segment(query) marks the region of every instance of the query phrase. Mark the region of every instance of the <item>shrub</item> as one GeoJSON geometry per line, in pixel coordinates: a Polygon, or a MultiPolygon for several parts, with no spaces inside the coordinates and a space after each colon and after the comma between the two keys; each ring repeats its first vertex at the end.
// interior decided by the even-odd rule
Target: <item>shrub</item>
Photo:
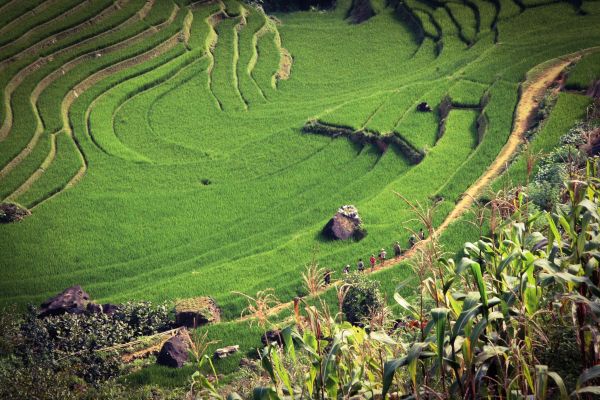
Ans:
{"type": "Polygon", "coordinates": [[[4,308],[0,310],[0,357],[8,355],[12,353],[18,340],[17,334],[19,326],[22,322],[14,307],[9,308],[4,308]]]}
{"type": "Polygon", "coordinates": [[[385,305],[380,290],[380,281],[370,280],[363,275],[359,274],[352,274],[347,278],[345,283],[350,286],[344,299],[342,306],[342,310],[347,320],[351,323],[357,325],[364,323],[373,313],[378,311],[385,305]]]}
{"type": "MultiPolygon", "coordinates": [[[[529,185],[528,189],[528,193],[530,201],[543,210],[550,210],[559,199],[561,192],[561,187],[558,185],[543,181],[541,182],[535,182],[529,185]]],[[[562,175],[564,172],[563,166],[559,165],[555,165],[557,171],[562,175]]]]}
{"type": "Polygon", "coordinates": [[[149,302],[142,302],[136,303],[132,302],[128,302],[120,305],[117,311],[114,315],[114,319],[125,323],[129,328],[134,336],[139,336],[150,335],[154,333],[169,329],[172,321],[172,317],[169,307],[165,304],[154,305],[149,302]]]}
{"type": "Polygon", "coordinates": [[[40,366],[33,366],[21,368],[15,368],[11,365],[3,362],[0,366],[0,398],[7,400],[36,399],[39,400],[61,399],[66,400],[76,399],[78,396],[73,392],[73,388],[78,382],[73,376],[66,372],[62,373],[57,373],[50,369],[40,366]]]}
{"type": "Polygon", "coordinates": [[[588,124],[583,122],[579,122],[574,126],[563,136],[562,136],[560,140],[561,144],[565,145],[580,146],[586,143],[585,138],[586,133],[587,135],[588,128],[588,124]]]}
{"type": "Polygon", "coordinates": [[[569,170],[580,167],[585,161],[585,157],[578,148],[573,145],[578,142],[577,135],[577,130],[572,130],[572,132],[564,136],[561,141],[569,142],[573,144],[567,144],[557,148],[539,161],[539,167],[532,183],[528,186],[528,192],[530,199],[535,205],[544,210],[551,210],[558,200],[564,188],[563,182],[568,178],[569,170]]]}
{"type": "Polygon", "coordinates": [[[19,330],[20,341],[16,348],[16,352],[25,367],[43,366],[56,371],[68,368],[77,376],[92,384],[118,376],[120,371],[120,358],[115,351],[98,351],[115,345],[129,342],[141,336],[152,335],[170,327],[169,313],[165,304],[155,306],[150,303],[142,303],[128,303],[121,305],[116,313],[112,315],[102,313],[82,314],[66,314],[39,319],[36,307],[30,307],[19,330]]]}

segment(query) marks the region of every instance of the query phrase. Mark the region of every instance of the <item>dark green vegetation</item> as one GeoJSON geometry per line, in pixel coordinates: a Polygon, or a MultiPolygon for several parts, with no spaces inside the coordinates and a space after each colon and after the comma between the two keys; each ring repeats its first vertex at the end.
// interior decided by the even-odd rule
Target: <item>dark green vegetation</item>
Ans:
{"type": "Polygon", "coordinates": [[[0,133],[0,197],[33,208],[33,215],[20,223],[0,226],[1,303],[38,302],[74,283],[82,284],[95,298],[117,302],[136,299],[159,300],[212,295],[223,308],[225,320],[238,317],[243,307],[243,298],[231,295],[232,289],[250,294],[270,286],[285,301],[302,292],[300,272],[316,251],[319,264],[337,269],[397,240],[407,243],[407,226],[415,228],[409,208],[393,195],[395,190],[415,202],[441,198],[439,224],[458,198],[494,159],[510,133],[519,85],[530,68],[551,58],[600,44],[600,2],[586,1],[579,7],[565,1],[534,6],[509,1],[468,3],[408,1],[404,3],[373,1],[376,16],[357,26],[345,20],[352,1],[338,1],[335,10],[276,14],[276,20],[238,1],[190,5],[185,0],[125,1],[118,7],[105,0],[84,8],[71,1],[31,0],[6,3],[0,35],[7,42],[0,47],[1,124],[0,133]],[[379,135],[396,134],[426,156],[413,167],[399,147],[392,146],[383,154],[376,148],[301,132],[309,119],[379,135]],[[319,236],[322,227],[341,204],[357,204],[369,234],[361,243],[326,242],[319,236]],[[452,105],[440,137],[440,104],[448,95],[452,105]],[[418,113],[415,106],[425,100],[435,109],[430,113],[418,113]],[[477,131],[481,115],[485,115],[486,129],[477,131]],[[34,17],[26,12],[39,6],[34,17]]]}

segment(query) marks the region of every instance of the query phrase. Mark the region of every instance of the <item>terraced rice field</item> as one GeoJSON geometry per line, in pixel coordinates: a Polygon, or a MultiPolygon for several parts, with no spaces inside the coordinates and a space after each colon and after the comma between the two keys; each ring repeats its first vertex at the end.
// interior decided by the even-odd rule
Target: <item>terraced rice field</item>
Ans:
{"type": "MultiPolygon", "coordinates": [[[[510,134],[521,83],[530,69],[547,60],[600,45],[600,1],[373,1],[376,16],[358,25],[345,20],[352,1],[340,0],[334,10],[267,14],[239,1],[132,0],[106,1],[16,0],[0,3],[0,200],[15,201],[33,210],[32,216],[17,224],[0,226],[1,303],[38,302],[70,285],[81,284],[96,299],[116,302],[133,299],[164,300],[210,294],[223,307],[225,319],[237,318],[245,301],[230,291],[252,293],[272,286],[283,301],[302,292],[300,271],[314,258],[323,266],[337,270],[398,240],[406,244],[409,228],[418,228],[407,206],[395,196],[394,191],[423,204],[439,202],[439,222],[452,210],[456,201],[494,160],[510,134]],[[342,204],[357,204],[369,235],[360,242],[328,242],[319,235],[322,227],[342,204]],[[374,144],[355,144],[343,137],[333,138],[310,130],[315,125],[365,134],[374,144]],[[416,111],[420,102],[431,104],[433,113],[416,111]]],[[[580,91],[600,76],[598,65],[586,57],[570,82],[580,91]]]]}

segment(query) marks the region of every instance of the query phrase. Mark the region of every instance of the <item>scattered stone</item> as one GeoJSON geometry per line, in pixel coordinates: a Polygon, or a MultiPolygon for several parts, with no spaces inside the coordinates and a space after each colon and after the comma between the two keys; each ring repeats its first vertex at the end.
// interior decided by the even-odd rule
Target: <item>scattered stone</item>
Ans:
{"type": "Polygon", "coordinates": [[[209,297],[198,297],[179,301],[175,306],[176,322],[175,321],[177,327],[184,326],[190,328],[195,328],[202,325],[220,321],[220,310],[215,301],[215,300],[209,297]]]}
{"type": "Polygon", "coordinates": [[[432,110],[431,106],[426,102],[423,102],[419,104],[418,103],[417,110],[420,112],[431,112],[432,110]]]}
{"type": "Polygon", "coordinates": [[[345,206],[341,207],[331,220],[327,223],[323,230],[324,236],[334,240],[346,240],[352,238],[356,240],[361,240],[366,234],[362,226],[362,221],[356,208],[350,204],[345,206]]]}
{"type": "Polygon", "coordinates": [[[281,334],[281,330],[277,329],[273,330],[270,330],[266,332],[262,335],[261,340],[264,346],[268,346],[270,344],[274,344],[279,346],[283,346],[284,343],[283,338],[281,334]]]}
{"type": "Polygon", "coordinates": [[[8,223],[17,222],[32,214],[30,211],[18,205],[11,203],[2,203],[0,206],[0,223],[8,223]]]}
{"type": "Polygon", "coordinates": [[[229,346],[215,350],[213,357],[218,359],[222,359],[227,357],[239,351],[239,345],[232,345],[234,346],[229,346]]]}
{"type": "Polygon", "coordinates": [[[165,342],[162,347],[157,357],[156,364],[167,366],[173,368],[181,368],[189,358],[189,348],[188,341],[181,335],[176,335],[165,342]]]}
{"type": "Polygon", "coordinates": [[[66,313],[80,314],[86,312],[86,307],[90,297],[79,285],[76,285],[66,289],[61,293],[54,297],[47,300],[46,302],[42,303],[40,312],[38,316],[41,318],[52,315],[60,315],[66,313]]]}

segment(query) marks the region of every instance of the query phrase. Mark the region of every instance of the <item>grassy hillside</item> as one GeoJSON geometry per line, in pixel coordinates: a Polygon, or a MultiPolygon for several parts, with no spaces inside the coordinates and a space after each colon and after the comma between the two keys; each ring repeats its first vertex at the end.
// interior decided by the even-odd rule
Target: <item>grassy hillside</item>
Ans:
{"type": "MultiPolygon", "coordinates": [[[[584,1],[579,8],[567,2],[458,1],[377,3],[375,17],[357,25],[345,20],[351,1],[338,1],[336,10],[278,13],[273,17],[236,1],[187,4],[187,0],[122,1],[118,8],[110,2],[93,2],[93,6],[75,6],[73,1],[52,1],[61,7],[46,7],[41,1],[11,2],[1,16],[0,41],[0,197],[33,208],[33,215],[19,224],[0,226],[1,303],[38,302],[72,284],[81,284],[96,299],[115,302],[133,299],[163,300],[203,295],[214,296],[229,320],[238,316],[245,302],[231,291],[250,293],[272,286],[284,301],[302,292],[300,272],[315,256],[320,265],[337,270],[398,240],[406,244],[410,228],[417,228],[406,205],[394,195],[395,191],[423,204],[442,197],[441,210],[448,214],[461,194],[492,162],[510,135],[520,82],[532,67],[552,58],[600,45],[600,2],[584,1]],[[334,139],[301,131],[310,120],[380,135],[396,135],[426,155],[418,165],[411,165],[400,148],[393,146],[383,153],[373,145],[357,146],[343,138],[334,139]],[[356,204],[369,235],[360,242],[329,242],[320,237],[320,229],[342,204],[356,204]],[[447,98],[453,108],[442,121],[440,105],[447,98]],[[432,106],[432,113],[418,112],[415,107],[423,101],[432,106]],[[15,31],[6,23],[20,17],[25,22],[15,31]],[[477,129],[482,115],[487,121],[486,130],[477,129]],[[27,14],[32,7],[40,7],[34,19],[27,14]]],[[[589,72],[580,72],[575,84],[586,85],[589,72]]]]}

